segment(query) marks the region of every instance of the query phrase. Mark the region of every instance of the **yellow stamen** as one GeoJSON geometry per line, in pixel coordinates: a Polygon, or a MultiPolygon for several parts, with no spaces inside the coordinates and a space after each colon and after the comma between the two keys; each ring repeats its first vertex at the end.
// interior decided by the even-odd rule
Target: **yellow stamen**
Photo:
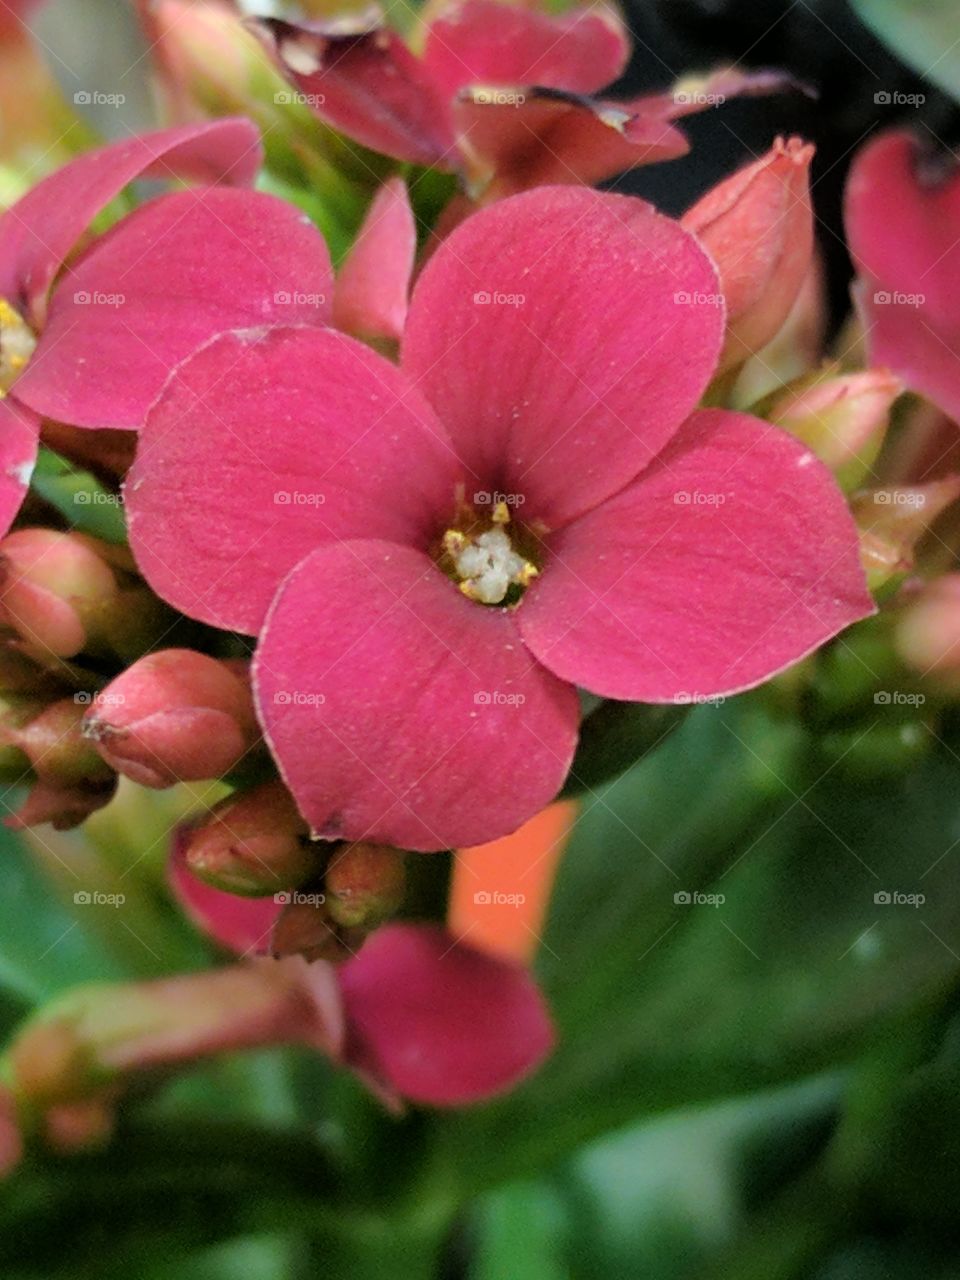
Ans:
{"type": "Polygon", "coordinates": [[[36,346],[36,340],[32,332],[19,314],[6,299],[0,298],[0,399],[5,396],[28,361],[36,346]]]}

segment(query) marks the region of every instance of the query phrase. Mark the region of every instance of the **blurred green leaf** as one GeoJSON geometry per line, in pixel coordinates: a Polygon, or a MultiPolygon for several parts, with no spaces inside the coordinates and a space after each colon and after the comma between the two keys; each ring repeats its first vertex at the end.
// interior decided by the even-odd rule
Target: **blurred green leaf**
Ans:
{"type": "Polygon", "coordinates": [[[862,19],[891,50],[925,79],[931,80],[956,100],[960,100],[960,13],[955,0],[852,0],[853,7],[862,19]]]}
{"type": "Polygon", "coordinates": [[[59,511],[72,528],[112,543],[126,542],[126,527],[120,498],[108,489],[90,473],[79,469],[49,449],[41,447],[31,483],[32,489],[59,511]]]}

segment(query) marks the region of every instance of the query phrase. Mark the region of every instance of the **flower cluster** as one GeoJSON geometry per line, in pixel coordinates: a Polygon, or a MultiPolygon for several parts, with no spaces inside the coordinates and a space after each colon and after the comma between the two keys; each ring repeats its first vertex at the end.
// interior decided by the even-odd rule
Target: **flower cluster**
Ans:
{"type": "Polygon", "coordinates": [[[173,126],[84,152],[37,183],[0,215],[0,702],[0,759],[8,785],[27,789],[11,822],[72,827],[112,800],[120,777],[152,792],[217,778],[219,801],[171,820],[169,890],[190,919],[236,961],[212,973],[85,993],[30,1024],[12,1048],[5,1078],[29,1127],[110,1108],[131,1073],[235,1046],[306,1042],[357,1072],[388,1103],[466,1104],[512,1086],[543,1062],[554,1040],[544,1001],[523,965],[472,947],[409,892],[411,860],[443,872],[420,854],[476,847],[515,833],[576,780],[583,705],[707,703],[766,683],[874,612],[879,591],[903,661],[957,675],[960,606],[953,577],[919,585],[916,549],[960,484],[929,458],[960,409],[953,220],[958,180],[932,171],[906,135],[884,135],[861,151],[847,196],[866,355],[822,361],[809,142],[783,137],[676,218],[593,184],[687,150],[677,120],[734,96],[789,90],[784,76],[726,71],[635,100],[599,96],[623,71],[630,47],[620,18],[602,5],[556,13],[480,0],[440,7],[405,38],[381,19],[249,23],[232,4],[154,0],[142,6],[173,126]],[[903,387],[930,398],[910,461],[894,466],[885,433],[903,387]],[[129,1035],[97,1022],[114,998],[129,1010],[129,1035]]]}

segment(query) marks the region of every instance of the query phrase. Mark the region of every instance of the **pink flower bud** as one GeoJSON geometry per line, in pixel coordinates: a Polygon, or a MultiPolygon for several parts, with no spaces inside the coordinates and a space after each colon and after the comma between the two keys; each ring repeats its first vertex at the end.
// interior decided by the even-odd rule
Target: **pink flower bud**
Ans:
{"type": "Polygon", "coordinates": [[[0,542],[0,620],[26,642],[27,649],[43,661],[51,656],[62,658],[75,656],[97,637],[99,616],[117,594],[117,581],[113,571],[97,551],[93,540],[48,529],[32,528],[14,531],[0,542]]]}
{"type": "Polygon", "coordinates": [[[898,621],[895,636],[896,647],[906,663],[920,673],[953,676],[960,674],[960,573],[951,573],[927,582],[903,611],[898,621]]]}
{"type": "Polygon", "coordinates": [[[325,878],[325,888],[329,912],[339,925],[350,927],[372,927],[396,913],[403,901],[406,885],[405,860],[403,852],[389,846],[367,843],[347,844],[332,856],[325,878]]]}
{"type": "Polygon", "coordinates": [[[187,649],[169,649],[142,658],[98,694],[84,721],[84,735],[114,769],[144,786],[162,789],[178,781],[193,781],[223,776],[234,768],[259,739],[249,685],[236,666],[187,649]]]}
{"type": "Polygon", "coordinates": [[[274,926],[271,938],[271,954],[277,958],[299,956],[311,963],[322,960],[337,965],[348,959],[350,953],[323,899],[323,894],[300,896],[291,895],[291,901],[284,906],[274,926]]]}
{"type": "Polygon", "coordinates": [[[195,875],[214,888],[246,896],[263,896],[301,885],[322,869],[317,845],[310,844],[308,826],[301,817],[289,792],[281,781],[273,781],[230,796],[215,807],[209,819],[186,834],[184,844],[186,865],[195,875]]]}
{"type": "Polygon", "coordinates": [[[727,335],[719,366],[721,372],[742,363],[772,339],[786,319],[810,266],[813,243],[813,216],[809,195],[809,169],[815,147],[795,137],[785,140],[778,138],[766,156],[747,166],[706,193],[681,219],[683,225],[698,236],[717,264],[727,309],[727,335]]]}
{"type": "Polygon", "coordinates": [[[891,408],[903,387],[888,370],[874,369],[843,375],[836,367],[818,371],[776,394],[762,415],[806,443],[838,477],[846,488],[854,487],[865,479],[878,455],[889,425],[891,408]]]}

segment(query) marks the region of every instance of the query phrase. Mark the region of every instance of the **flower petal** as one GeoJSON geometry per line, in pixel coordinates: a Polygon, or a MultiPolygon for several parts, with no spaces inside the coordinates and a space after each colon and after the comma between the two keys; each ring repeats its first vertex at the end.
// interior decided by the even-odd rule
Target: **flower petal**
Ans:
{"type": "Polygon", "coordinates": [[[424,53],[425,68],[447,102],[461,86],[469,84],[507,85],[520,84],[544,86],[584,93],[596,92],[620,77],[629,58],[630,46],[623,23],[614,11],[599,4],[554,15],[493,0],[462,0],[445,8],[429,26],[424,53]]]}
{"type": "Polygon", "coordinates": [[[272,608],[254,662],[254,689],[267,740],[303,815],[321,837],[369,840],[424,851],[481,843],[514,830],[555,796],[567,773],[575,745],[579,708],[576,694],[533,662],[521,642],[511,613],[467,601],[426,555],[414,549],[371,540],[320,547],[288,576],[272,608]]]}
{"type": "Polygon", "coordinates": [[[349,1064],[389,1086],[411,1101],[432,1106],[457,1106],[478,1102],[511,1088],[534,1071],[550,1053],[555,1039],[548,1012],[534,981],[524,969],[474,950],[436,926],[396,924],[379,929],[339,972],[347,1024],[346,1056],[349,1064]]]}
{"type": "Polygon", "coordinates": [[[832,476],[812,453],[787,434],[745,414],[708,409],[694,414],[661,457],[627,489],[554,537],[541,579],[530,588],[517,614],[525,642],[548,668],[602,696],[648,702],[682,701],[743,690],[775,674],[874,609],[860,565],[855,526],[832,476]]]}
{"type": "Polygon", "coordinates": [[[416,225],[405,183],[400,177],[393,177],[382,186],[372,202],[356,240],[338,274],[334,302],[334,323],[342,331],[365,337],[378,337],[399,340],[402,336],[406,318],[416,250],[416,225]]]}
{"type": "Polygon", "coordinates": [[[165,130],[132,137],[83,155],[42,180],[0,217],[0,295],[28,314],[38,328],[43,323],[47,292],[58,270],[94,217],[135,178],[188,178],[206,183],[223,182],[246,186],[255,179],[263,156],[256,127],[246,119],[235,118],[165,130]]]}
{"type": "Polygon", "coordinates": [[[917,140],[907,131],[892,131],[880,135],[857,153],[846,190],[845,221],[852,255],[861,278],[854,295],[864,321],[871,362],[887,364],[912,389],[930,398],[954,418],[960,417],[960,255],[956,234],[960,213],[960,176],[953,166],[948,173],[923,175],[923,163],[917,140]]]}
{"type": "Polygon", "coordinates": [[[436,90],[421,60],[415,57],[398,35],[383,25],[345,33],[340,23],[313,22],[302,26],[276,19],[260,19],[255,25],[273,47],[282,67],[321,119],[350,138],[382,154],[421,165],[441,165],[454,145],[448,107],[436,90]]]}
{"type": "Polygon", "coordinates": [[[125,492],[131,544],[142,572],[159,595],[189,615],[216,626],[256,634],[284,575],[317,545],[336,539],[371,536],[426,545],[452,511],[459,469],[446,436],[428,406],[394,366],[362,344],[329,330],[284,328],[227,333],[212,341],[178,367],[147,417],[125,492]]]}
{"type": "Polygon", "coordinates": [[[467,86],[454,101],[453,113],[472,188],[502,197],[532,187],[553,184],[594,184],[641,165],[684,156],[690,147],[684,135],[670,123],[658,99],[651,100],[657,109],[649,110],[645,98],[635,104],[590,98],[559,90],[529,87],[500,91],[467,86]]]}
{"type": "Polygon", "coordinates": [[[29,485],[37,455],[40,425],[39,420],[31,410],[18,404],[13,397],[0,398],[0,537],[8,531],[21,505],[29,485]]]}
{"type": "Polygon", "coordinates": [[[328,251],[322,237],[296,208],[270,195],[215,188],[171,194],[146,204],[105,235],[55,289],[49,304],[49,319],[32,359],[16,384],[17,395],[42,415],[83,427],[138,428],[172,368],[211,336],[229,329],[270,324],[324,324],[330,315],[333,279],[328,251]]]}
{"type": "Polygon", "coordinates": [[[725,320],[714,267],[692,236],[639,200],[576,188],[545,188],[505,200],[470,217],[447,238],[428,263],[414,292],[403,350],[403,366],[425,392],[481,487],[525,496],[524,515],[554,526],[583,513],[623,486],[664,446],[699,400],[716,363],[725,320]]]}

